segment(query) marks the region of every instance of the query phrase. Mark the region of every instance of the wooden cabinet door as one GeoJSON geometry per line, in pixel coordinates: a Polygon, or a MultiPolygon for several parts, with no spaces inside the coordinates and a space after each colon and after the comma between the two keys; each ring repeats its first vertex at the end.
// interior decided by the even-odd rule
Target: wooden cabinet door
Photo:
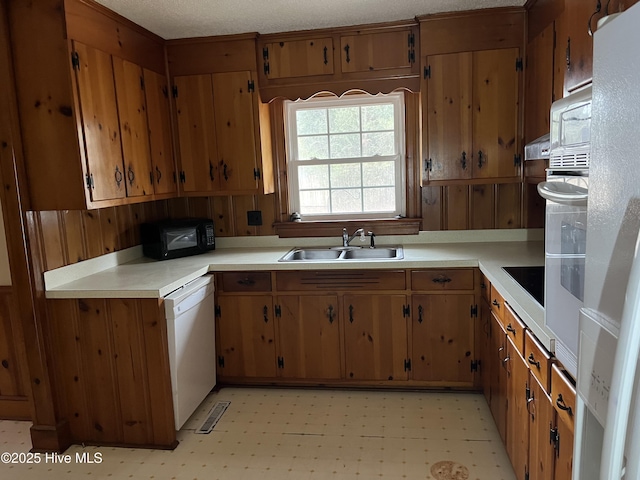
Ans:
{"type": "Polygon", "coordinates": [[[327,37],[265,44],[263,51],[263,60],[267,78],[272,79],[312,76],[317,75],[329,75],[334,73],[333,58],[333,41],[332,37],[327,37]]]}
{"type": "Polygon", "coordinates": [[[519,166],[515,166],[515,155],[518,151],[519,83],[519,72],[515,69],[519,53],[517,48],[480,51],[473,52],[473,177],[478,178],[494,178],[515,177],[519,176],[519,166]]]}
{"type": "Polygon", "coordinates": [[[529,430],[529,416],[527,410],[527,404],[529,388],[529,371],[528,366],[509,336],[507,342],[507,355],[509,359],[507,363],[507,403],[508,407],[507,414],[507,452],[511,460],[517,480],[525,480],[528,474],[529,430]]]}
{"type": "Polygon", "coordinates": [[[474,304],[474,294],[440,294],[436,295],[412,295],[412,379],[417,380],[439,382],[464,386],[472,386],[474,378],[471,368],[473,358],[474,321],[471,315],[471,309],[474,304]]]}
{"type": "Polygon", "coordinates": [[[244,71],[240,72],[222,73],[212,75],[218,159],[217,172],[221,191],[257,191],[258,187],[256,141],[254,133],[254,122],[258,120],[254,118],[254,102],[258,101],[250,85],[252,81],[251,72],[244,71]]]}
{"type": "Polygon", "coordinates": [[[422,82],[427,94],[423,96],[423,111],[426,112],[423,137],[426,143],[423,148],[426,153],[426,179],[430,181],[472,178],[472,172],[472,83],[472,53],[467,52],[426,57],[426,68],[430,73],[422,82]]]}
{"type": "Polygon", "coordinates": [[[554,94],[553,88],[554,82],[553,78],[554,72],[554,23],[552,23],[527,44],[527,59],[525,69],[525,114],[524,125],[525,129],[524,142],[528,143],[544,134],[548,134],[550,130],[550,109],[554,94]]]}
{"type": "Polygon", "coordinates": [[[415,35],[412,43],[411,37],[412,33],[410,29],[399,31],[341,36],[341,69],[342,73],[365,72],[372,72],[395,69],[410,69],[415,61],[415,35]]]}
{"type": "Polygon", "coordinates": [[[390,294],[370,295],[344,295],[343,300],[343,309],[342,316],[344,325],[346,378],[352,380],[408,380],[407,333],[407,319],[404,314],[408,306],[406,296],[390,294]]]}
{"type": "MultiPolygon", "coordinates": [[[[593,39],[588,32],[588,23],[591,16],[596,11],[598,0],[565,0],[565,9],[562,18],[566,29],[563,36],[557,39],[557,49],[565,53],[565,64],[564,87],[565,92],[569,92],[591,80],[592,73],[593,51],[593,39]]],[[[601,17],[602,13],[594,15],[591,21],[591,28],[595,33],[597,21],[601,17]]]]}
{"type": "Polygon", "coordinates": [[[529,372],[530,400],[528,409],[529,417],[529,480],[553,480],[554,470],[554,450],[550,440],[550,430],[553,424],[554,412],[553,406],[550,399],[533,374],[529,372]]]}
{"type": "Polygon", "coordinates": [[[217,163],[217,148],[215,124],[213,90],[211,75],[175,76],[174,81],[176,89],[175,96],[179,143],[180,165],[180,180],[183,192],[209,192],[220,187],[219,175],[216,169],[217,163]]]}
{"type": "Polygon", "coordinates": [[[558,419],[556,414],[557,441],[556,450],[556,455],[554,467],[554,480],[572,480],[572,475],[573,453],[574,434],[573,430],[564,422],[558,419]]]}
{"type": "Polygon", "coordinates": [[[149,195],[153,193],[153,184],[147,115],[144,88],[144,81],[141,67],[131,62],[112,56],[117,100],[125,173],[126,192],[128,197],[149,195]]]}
{"type": "Polygon", "coordinates": [[[276,377],[275,330],[273,318],[272,297],[268,295],[256,296],[218,296],[218,312],[216,337],[218,341],[218,371],[221,376],[236,377],[276,377]]]}
{"type": "Polygon", "coordinates": [[[507,373],[505,363],[507,357],[506,346],[506,334],[499,319],[491,312],[491,346],[490,350],[491,374],[491,398],[490,409],[502,440],[506,445],[506,432],[507,384],[507,373]]]}
{"type": "Polygon", "coordinates": [[[87,173],[91,179],[91,200],[95,201],[122,198],[126,196],[125,178],[123,168],[122,150],[114,81],[112,60],[109,54],[74,41],[73,44],[74,56],[77,56],[76,79],[84,140],[84,148],[87,165],[87,173]]]}
{"type": "Polygon", "coordinates": [[[144,68],[143,72],[147,110],[151,161],[153,171],[154,193],[159,194],[172,193],[177,191],[177,179],[173,154],[169,102],[169,89],[166,76],[144,68]]]}
{"type": "Polygon", "coordinates": [[[336,295],[288,295],[278,297],[276,310],[280,312],[277,319],[279,340],[279,354],[281,361],[280,373],[282,377],[291,378],[324,379],[341,379],[341,357],[338,306],[338,299],[336,295]]]}
{"type": "Polygon", "coordinates": [[[491,351],[491,311],[488,302],[483,298],[480,305],[480,318],[475,332],[476,338],[476,345],[479,345],[479,352],[480,364],[479,371],[481,388],[489,406],[491,402],[491,374],[493,366],[491,351]]]}

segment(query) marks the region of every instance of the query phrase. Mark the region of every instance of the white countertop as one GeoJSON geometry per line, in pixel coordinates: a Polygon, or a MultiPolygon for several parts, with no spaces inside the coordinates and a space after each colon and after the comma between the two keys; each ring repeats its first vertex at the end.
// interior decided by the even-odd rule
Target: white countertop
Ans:
{"type": "MultiPolygon", "coordinates": [[[[419,243],[419,238],[385,237],[378,245],[404,245],[404,258],[400,260],[359,260],[284,262],[277,261],[292,248],[291,244],[276,246],[261,246],[287,242],[254,241],[258,246],[245,246],[250,240],[218,241],[222,246],[241,245],[235,248],[219,248],[209,253],[180,259],[157,261],[141,257],[140,247],[61,268],[45,273],[46,297],[53,298],[159,298],[208,272],[258,270],[383,269],[478,267],[496,287],[515,311],[549,350],[554,351],[552,335],[544,326],[544,309],[500,267],[544,265],[543,241],[505,241],[467,242],[454,240],[449,243],[419,243]]],[[[321,241],[315,240],[314,245],[335,243],[335,239],[321,241]]],[[[310,245],[309,239],[297,239],[297,245],[310,245]]]]}

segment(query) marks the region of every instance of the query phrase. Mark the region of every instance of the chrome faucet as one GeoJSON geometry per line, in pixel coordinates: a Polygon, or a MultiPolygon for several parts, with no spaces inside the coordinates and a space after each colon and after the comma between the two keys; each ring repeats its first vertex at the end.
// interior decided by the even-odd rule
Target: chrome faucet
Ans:
{"type": "Polygon", "coordinates": [[[348,247],[350,242],[357,236],[359,235],[363,236],[364,234],[364,229],[362,228],[357,229],[353,234],[354,235],[349,236],[349,235],[346,228],[343,228],[342,233],[343,247],[348,247]]]}

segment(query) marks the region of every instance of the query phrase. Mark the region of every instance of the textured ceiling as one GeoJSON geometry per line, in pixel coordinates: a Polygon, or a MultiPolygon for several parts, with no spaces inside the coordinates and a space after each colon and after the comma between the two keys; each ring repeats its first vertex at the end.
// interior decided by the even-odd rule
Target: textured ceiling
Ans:
{"type": "Polygon", "coordinates": [[[443,12],[497,7],[522,6],[526,0],[297,0],[96,0],[100,3],[166,39],[233,34],[250,32],[269,33],[374,23],[410,19],[418,15],[443,12]]]}

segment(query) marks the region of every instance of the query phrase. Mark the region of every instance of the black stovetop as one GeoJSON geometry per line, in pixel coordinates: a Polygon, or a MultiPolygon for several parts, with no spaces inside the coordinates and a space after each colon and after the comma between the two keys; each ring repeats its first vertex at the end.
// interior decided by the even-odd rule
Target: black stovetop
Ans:
{"type": "Polygon", "coordinates": [[[523,267],[503,267],[503,270],[507,273],[529,293],[540,305],[544,306],[544,266],[527,266],[523,267]]]}

